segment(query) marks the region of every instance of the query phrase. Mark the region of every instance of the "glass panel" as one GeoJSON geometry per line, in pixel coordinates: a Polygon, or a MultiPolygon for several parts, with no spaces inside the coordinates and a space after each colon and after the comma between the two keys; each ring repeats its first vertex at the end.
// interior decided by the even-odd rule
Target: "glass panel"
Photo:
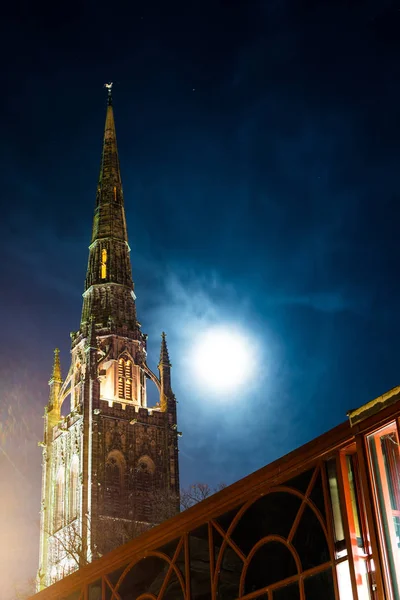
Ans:
{"type": "Polygon", "coordinates": [[[259,548],[252,558],[246,574],[245,583],[245,594],[249,593],[280,581],[297,574],[296,564],[290,551],[283,543],[277,542],[269,542],[259,548]]]}
{"type": "Polygon", "coordinates": [[[191,533],[189,537],[190,574],[191,592],[191,596],[194,600],[211,597],[210,561],[209,556],[208,529],[208,525],[204,525],[191,533]]]}
{"type": "Polygon", "coordinates": [[[231,535],[233,540],[246,555],[261,538],[271,534],[281,535],[282,537],[287,538],[302,501],[296,496],[287,492],[273,492],[264,496],[251,505],[247,511],[241,518],[231,535]]]}
{"type": "Polygon", "coordinates": [[[107,573],[107,577],[112,585],[115,586],[119,580],[123,572],[127,566],[128,565],[125,565],[116,570],[111,573],[107,573]]]}
{"type": "Polygon", "coordinates": [[[343,475],[344,493],[346,501],[347,515],[351,544],[351,550],[354,564],[355,574],[355,580],[357,587],[358,600],[369,600],[370,596],[370,587],[367,574],[366,563],[368,548],[365,542],[368,538],[367,527],[365,516],[363,495],[359,478],[357,455],[354,452],[341,456],[342,471],[343,475]]]}
{"type": "Polygon", "coordinates": [[[107,578],[110,583],[109,585],[105,580],[105,596],[104,600],[110,600],[112,599],[113,591],[111,591],[115,589],[120,578],[127,565],[124,565],[124,566],[117,570],[112,572],[112,573],[106,575],[107,578]]]}
{"type": "Polygon", "coordinates": [[[300,595],[298,582],[278,589],[273,592],[273,600],[300,600],[300,595]]]}
{"type": "Polygon", "coordinates": [[[400,600],[400,462],[399,445],[395,423],[394,422],[367,437],[373,470],[376,500],[380,509],[381,533],[386,552],[385,571],[392,584],[393,590],[393,595],[396,600],[400,600]]]}
{"type": "Polygon", "coordinates": [[[310,494],[310,498],[314,503],[323,517],[324,521],[326,521],[325,505],[321,473],[319,473],[316,479],[313,487],[310,494]]]}
{"type": "Polygon", "coordinates": [[[168,569],[168,563],[157,557],[149,556],[138,563],[127,573],[118,590],[122,600],[129,600],[138,596],[146,592],[157,595],[161,587],[168,569]]]}
{"type": "Polygon", "coordinates": [[[348,559],[336,565],[339,591],[340,599],[343,600],[347,600],[352,598],[352,589],[350,573],[349,564],[348,559]]]}
{"type": "MultiPolygon", "coordinates": [[[[163,600],[184,600],[184,594],[180,583],[175,573],[172,573],[170,577],[166,588],[163,596],[163,600]]],[[[210,597],[209,596],[204,597],[210,597]]]]}
{"type": "Polygon", "coordinates": [[[357,542],[357,546],[365,553],[362,530],[361,528],[360,509],[356,485],[356,455],[347,455],[346,458],[347,474],[349,483],[352,513],[354,522],[354,532],[357,542]]]}
{"type": "MultiPolygon", "coordinates": [[[[112,600],[113,598],[113,592],[107,583],[105,581],[105,592],[104,596],[102,600],[112,600]]],[[[114,597],[115,599],[115,596],[114,597]]]]}
{"type": "MultiPolygon", "coordinates": [[[[218,577],[218,600],[233,600],[237,598],[239,594],[239,585],[240,577],[243,565],[242,561],[233,549],[228,545],[223,552],[220,570],[218,577]]],[[[222,538],[214,528],[213,535],[215,554],[215,566],[219,555],[222,542],[222,538]]],[[[211,597],[207,595],[207,599],[211,597]]]]}
{"type": "Polygon", "coordinates": [[[91,583],[88,588],[88,600],[102,600],[102,583],[101,579],[100,579],[95,582],[91,583]]]}
{"type": "Polygon", "coordinates": [[[223,538],[222,537],[217,530],[213,527],[212,530],[213,535],[214,555],[214,560],[216,564],[218,558],[219,552],[223,542],[223,538]]]}
{"type": "MultiPolygon", "coordinates": [[[[237,598],[239,594],[239,587],[240,577],[243,565],[242,561],[229,545],[224,552],[220,572],[218,578],[218,600],[233,600],[237,598]]],[[[210,598],[211,596],[206,597],[210,598]]]]}
{"type": "Polygon", "coordinates": [[[320,523],[311,508],[307,506],[304,511],[297,529],[293,538],[293,543],[300,557],[303,570],[315,567],[330,560],[328,544],[320,523]]]}
{"type": "MultiPolygon", "coordinates": [[[[304,584],[306,600],[335,600],[335,596],[332,573],[331,569],[324,571],[310,577],[305,580],[304,584]]],[[[352,600],[353,596],[345,596],[345,600],[352,600]]]]}
{"type": "Polygon", "coordinates": [[[311,480],[312,475],[315,470],[311,469],[300,474],[281,484],[283,485],[291,487],[303,493],[305,493],[311,480]]]}
{"type": "Polygon", "coordinates": [[[170,557],[172,559],[179,543],[180,539],[178,538],[159,548],[158,550],[163,553],[170,557]]]}
{"type": "Polygon", "coordinates": [[[372,595],[371,588],[371,584],[367,567],[367,561],[360,558],[357,562],[357,572],[360,576],[356,578],[357,582],[358,598],[360,600],[371,600],[372,595]]]}
{"type": "Polygon", "coordinates": [[[347,556],[347,550],[344,532],[340,503],[337,474],[336,465],[336,459],[331,459],[326,463],[329,486],[331,505],[333,519],[335,543],[335,552],[336,558],[347,556]]]}
{"type": "Polygon", "coordinates": [[[225,531],[227,531],[232,521],[236,515],[240,508],[240,506],[218,517],[216,520],[225,531]]]}

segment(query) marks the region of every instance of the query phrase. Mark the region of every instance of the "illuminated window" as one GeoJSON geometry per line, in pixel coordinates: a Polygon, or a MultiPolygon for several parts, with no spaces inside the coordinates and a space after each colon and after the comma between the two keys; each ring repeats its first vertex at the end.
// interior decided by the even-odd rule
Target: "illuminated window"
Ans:
{"type": "Polygon", "coordinates": [[[64,469],[65,468],[61,467],[58,472],[55,486],[54,509],[54,519],[53,523],[55,532],[56,531],[61,528],[64,522],[65,490],[65,478],[64,469]]]}
{"type": "MultiPolygon", "coordinates": [[[[363,532],[362,523],[364,514],[362,497],[361,494],[361,488],[359,482],[357,454],[354,453],[346,455],[344,467],[347,472],[349,509],[351,506],[351,512],[349,519],[352,535],[353,533],[352,539],[355,540],[357,547],[364,553],[366,553],[366,549],[365,538],[367,537],[363,532]]],[[[345,487],[345,494],[347,490],[345,487]]]]}
{"type": "Polygon", "coordinates": [[[121,399],[132,400],[132,364],[131,360],[126,360],[120,357],[118,364],[118,397],[121,399]]]}
{"type": "Polygon", "coordinates": [[[374,482],[375,500],[378,507],[381,537],[385,561],[385,570],[389,585],[391,584],[394,599],[400,600],[400,462],[399,441],[395,421],[367,437],[374,482]]]}
{"type": "Polygon", "coordinates": [[[125,383],[126,399],[131,400],[132,398],[132,364],[130,360],[129,359],[126,363],[125,368],[125,383]]]}
{"type": "Polygon", "coordinates": [[[369,536],[364,506],[364,501],[361,487],[355,444],[342,451],[336,459],[332,459],[327,462],[327,471],[331,503],[331,512],[333,523],[337,576],[340,598],[344,600],[355,597],[361,600],[370,600],[370,583],[372,579],[371,556],[368,542],[369,536]],[[353,590],[357,589],[357,596],[353,596],[353,590]]]}
{"type": "Polygon", "coordinates": [[[70,520],[74,520],[77,516],[78,508],[78,486],[79,464],[78,457],[76,455],[72,460],[70,474],[69,497],[69,516],[70,520]]]}
{"type": "Polygon", "coordinates": [[[101,252],[101,278],[104,279],[106,278],[107,274],[107,250],[103,248],[101,252]]]}
{"type": "Polygon", "coordinates": [[[121,400],[125,398],[125,363],[124,359],[120,358],[119,360],[118,367],[118,396],[121,400]]]}
{"type": "Polygon", "coordinates": [[[339,494],[338,479],[336,467],[336,459],[331,459],[326,463],[327,471],[331,503],[331,507],[333,520],[334,530],[335,550],[336,558],[341,558],[347,556],[347,550],[343,524],[339,494]]]}

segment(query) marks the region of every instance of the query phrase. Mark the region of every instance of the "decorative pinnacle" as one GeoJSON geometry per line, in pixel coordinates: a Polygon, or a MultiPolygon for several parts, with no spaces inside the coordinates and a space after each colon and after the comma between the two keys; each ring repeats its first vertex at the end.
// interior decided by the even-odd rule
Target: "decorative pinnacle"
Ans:
{"type": "Polygon", "coordinates": [[[165,332],[162,332],[161,336],[162,340],[161,343],[160,358],[159,365],[161,365],[171,367],[167,345],[166,340],[166,336],[165,332]]]}
{"type": "Polygon", "coordinates": [[[86,352],[92,349],[97,349],[96,335],[95,326],[95,317],[92,313],[89,318],[88,330],[86,342],[85,347],[85,352],[86,352]]]}
{"type": "Polygon", "coordinates": [[[107,89],[108,93],[108,105],[112,105],[112,90],[113,82],[108,82],[110,83],[105,83],[104,86],[107,89]]]}
{"type": "Polygon", "coordinates": [[[52,374],[52,380],[61,382],[62,380],[61,372],[60,357],[59,358],[60,351],[57,347],[54,351],[54,360],[52,374]]]}

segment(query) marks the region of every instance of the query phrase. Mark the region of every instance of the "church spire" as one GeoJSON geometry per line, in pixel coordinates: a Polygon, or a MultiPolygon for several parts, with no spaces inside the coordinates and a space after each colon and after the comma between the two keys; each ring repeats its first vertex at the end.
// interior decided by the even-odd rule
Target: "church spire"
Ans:
{"type": "Polygon", "coordinates": [[[160,402],[162,411],[167,411],[170,403],[172,401],[174,411],[175,407],[174,397],[171,386],[171,365],[166,340],[166,334],[163,332],[161,336],[162,340],[161,341],[160,358],[158,367],[160,378],[160,402]]]}
{"type": "Polygon", "coordinates": [[[111,237],[128,243],[125,217],[123,195],[119,161],[113,108],[111,91],[112,89],[112,84],[106,84],[108,91],[108,99],[105,124],[101,165],[97,191],[96,210],[93,224],[92,243],[99,239],[111,237]]]}
{"type": "Polygon", "coordinates": [[[56,404],[59,393],[63,382],[62,378],[60,361],[59,352],[60,352],[57,347],[54,351],[54,359],[53,364],[52,375],[49,381],[50,391],[48,407],[52,407],[56,404]]]}
{"type": "Polygon", "coordinates": [[[107,102],[101,163],[80,326],[78,331],[71,333],[71,364],[63,383],[61,376],[59,353],[56,349],[44,422],[42,496],[40,534],[40,562],[38,574],[38,587],[45,587],[69,572],[116,547],[129,530],[134,533],[162,521],[166,515],[157,498],[169,498],[168,516],[179,511],[179,479],[176,401],[170,382],[170,363],[165,335],[161,336],[160,378],[147,366],[147,338],[136,318],[135,299],[125,218],[124,204],[116,137],[111,84],[107,84],[107,102]],[[79,560],[75,561],[64,552],[63,541],[71,531],[71,518],[80,538],[79,560]],[[156,385],[161,398],[157,407],[147,409],[147,381],[149,377],[156,385]],[[61,409],[68,398],[71,413],[61,409]],[[125,482],[124,472],[135,475],[125,482]],[[148,477],[155,470],[156,477],[148,477]]]}
{"type": "Polygon", "coordinates": [[[55,348],[54,353],[54,357],[52,375],[50,382],[51,383],[53,382],[62,383],[61,367],[59,354],[60,352],[59,348],[55,348]]]}
{"type": "Polygon", "coordinates": [[[112,83],[104,84],[108,91],[108,96],[100,172],[97,189],[96,204],[93,222],[91,243],[89,247],[89,259],[86,280],[81,324],[88,324],[91,318],[97,325],[108,326],[126,326],[131,331],[137,329],[134,289],[132,277],[124,204],[112,100],[112,83]]]}
{"type": "Polygon", "coordinates": [[[170,359],[169,358],[169,354],[166,341],[166,336],[165,332],[162,332],[161,337],[162,339],[161,344],[160,355],[159,366],[162,366],[171,367],[170,359]]]}

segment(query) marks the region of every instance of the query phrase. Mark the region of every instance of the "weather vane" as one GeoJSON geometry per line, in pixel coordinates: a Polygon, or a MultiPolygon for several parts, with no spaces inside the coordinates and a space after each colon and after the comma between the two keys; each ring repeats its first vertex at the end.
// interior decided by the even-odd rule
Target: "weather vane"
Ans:
{"type": "Polygon", "coordinates": [[[108,97],[110,103],[112,95],[112,90],[113,82],[108,82],[110,83],[105,83],[104,86],[107,89],[108,93],[108,97]]]}

